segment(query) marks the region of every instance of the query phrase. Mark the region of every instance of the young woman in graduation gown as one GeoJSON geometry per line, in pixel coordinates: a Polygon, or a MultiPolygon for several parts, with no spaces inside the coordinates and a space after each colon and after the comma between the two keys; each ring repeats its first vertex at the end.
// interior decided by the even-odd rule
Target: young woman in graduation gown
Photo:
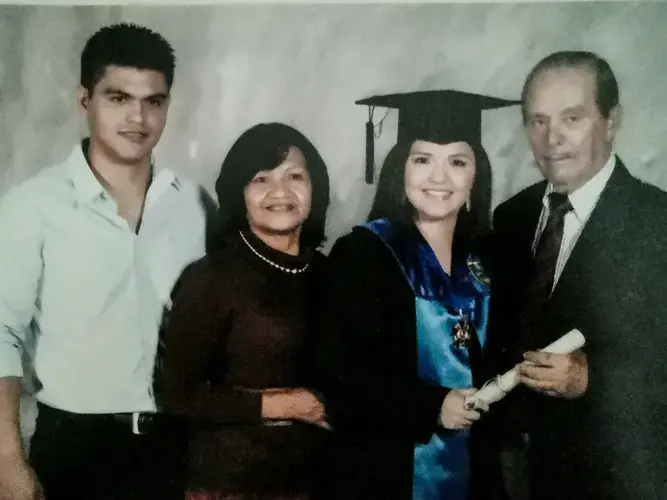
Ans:
{"type": "Polygon", "coordinates": [[[455,129],[419,129],[398,143],[390,152],[383,167],[369,221],[338,240],[329,255],[329,293],[326,311],[321,318],[320,368],[328,418],[334,430],[333,464],[331,471],[332,496],[339,499],[430,500],[498,499],[499,466],[487,449],[481,418],[488,409],[468,410],[464,405],[465,398],[484,383],[480,369],[486,334],[490,287],[476,246],[487,233],[490,208],[491,173],[489,161],[480,143],[469,137],[461,138],[455,129]]]}
{"type": "Polygon", "coordinates": [[[317,310],[317,300],[326,259],[317,249],[324,237],[325,217],[329,200],[329,179],[325,164],[316,149],[302,134],[287,125],[272,123],[249,128],[233,145],[224,162],[216,186],[220,207],[221,229],[207,256],[186,268],[173,293],[173,305],[165,331],[165,348],[163,402],[166,410],[186,418],[191,427],[187,500],[312,499],[316,497],[320,452],[329,432],[321,399],[313,389],[310,313],[317,310]]]}

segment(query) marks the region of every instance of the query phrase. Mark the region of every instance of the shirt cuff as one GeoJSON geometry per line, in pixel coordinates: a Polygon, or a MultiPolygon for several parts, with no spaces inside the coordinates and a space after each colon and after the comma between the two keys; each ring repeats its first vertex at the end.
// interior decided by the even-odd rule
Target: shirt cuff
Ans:
{"type": "Polygon", "coordinates": [[[20,352],[16,347],[4,345],[4,346],[0,345],[0,378],[13,377],[23,377],[24,373],[20,352]]]}

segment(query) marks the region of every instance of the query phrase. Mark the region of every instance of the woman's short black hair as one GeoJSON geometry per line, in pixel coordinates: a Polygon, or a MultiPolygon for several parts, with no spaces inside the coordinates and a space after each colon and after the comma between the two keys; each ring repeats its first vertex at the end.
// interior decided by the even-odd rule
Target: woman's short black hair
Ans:
{"type": "Polygon", "coordinates": [[[310,215],[304,223],[300,240],[301,245],[306,248],[318,248],[324,242],[326,218],[330,200],[330,182],[326,164],[316,148],[301,132],[286,124],[273,122],[255,125],[244,132],[232,146],[223,162],[215,187],[219,208],[219,224],[218,237],[223,238],[231,232],[248,228],[247,212],[244,195],[244,188],[258,172],[273,169],[280,165],[288,155],[290,147],[297,147],[304,156],[312,187],[312,198],[310,215]]]}
{"type": "MultiPolygon", "coordinates": [[[[476,172],[470,196],[470,212],[464,207],[459,214],[455,231],[454,244],[454,253],[467,252],[473,251],[477,241],[487,235],[490,230],[490,218],[492,195],[492,171],[488,156],[481,144],[468,143],[475,154],[476,172]]],[[[383,164],[378,182],[375,198],[368,217],[369,221],[385,218],[401,223],[413,223],[415,216],[415,209],[407,198],[405,191],[405,169],[411,148],[415,141],[400,141],[389,152],[383,164]]]]}

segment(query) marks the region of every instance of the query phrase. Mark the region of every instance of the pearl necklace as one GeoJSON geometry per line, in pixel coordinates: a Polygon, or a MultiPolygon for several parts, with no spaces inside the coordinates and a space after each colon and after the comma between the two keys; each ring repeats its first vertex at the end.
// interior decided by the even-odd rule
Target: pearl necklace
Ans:
{"type": "Polygon", "coordinates": [[[303,273],[309,266],[308,262],[304,267],[300,268],[289,268],[279,265],[260,254],[247,240],[240,230],[239,233],[242,239],[247,246],[254,254],[265,262],[277,269],[281,270],[281,271],[293,274],[303,273]]]}

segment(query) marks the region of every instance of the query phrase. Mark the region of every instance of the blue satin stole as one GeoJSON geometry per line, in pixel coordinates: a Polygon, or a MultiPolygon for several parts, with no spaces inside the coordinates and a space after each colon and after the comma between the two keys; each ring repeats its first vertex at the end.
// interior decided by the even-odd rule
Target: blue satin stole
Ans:
{"type": "MultiPolygon", "coordinates": [[[[385,219],[380,219],[361,226],[372,231],[388,246],[397,260],[415,296],[417,352],[419,377],[428,384],[450,388],[472,388],[472,374],[469,354],[466,347],[459,347],[454,344],[453,329],[464,314],[472,324],[481,348],[485,346],[488,315],[489,287],[475,277],[467,265],[467,261],[455,263],[452,274],[448,275],[441,267],[432,249],[417,230],[406,230],[385,219]]],[[[468,443],[469,431],[458,431],[442,429],[432,435],[428,443],[414,445],[413,500],[466,500],[468,495],[469,467],[468,443]]]]}

